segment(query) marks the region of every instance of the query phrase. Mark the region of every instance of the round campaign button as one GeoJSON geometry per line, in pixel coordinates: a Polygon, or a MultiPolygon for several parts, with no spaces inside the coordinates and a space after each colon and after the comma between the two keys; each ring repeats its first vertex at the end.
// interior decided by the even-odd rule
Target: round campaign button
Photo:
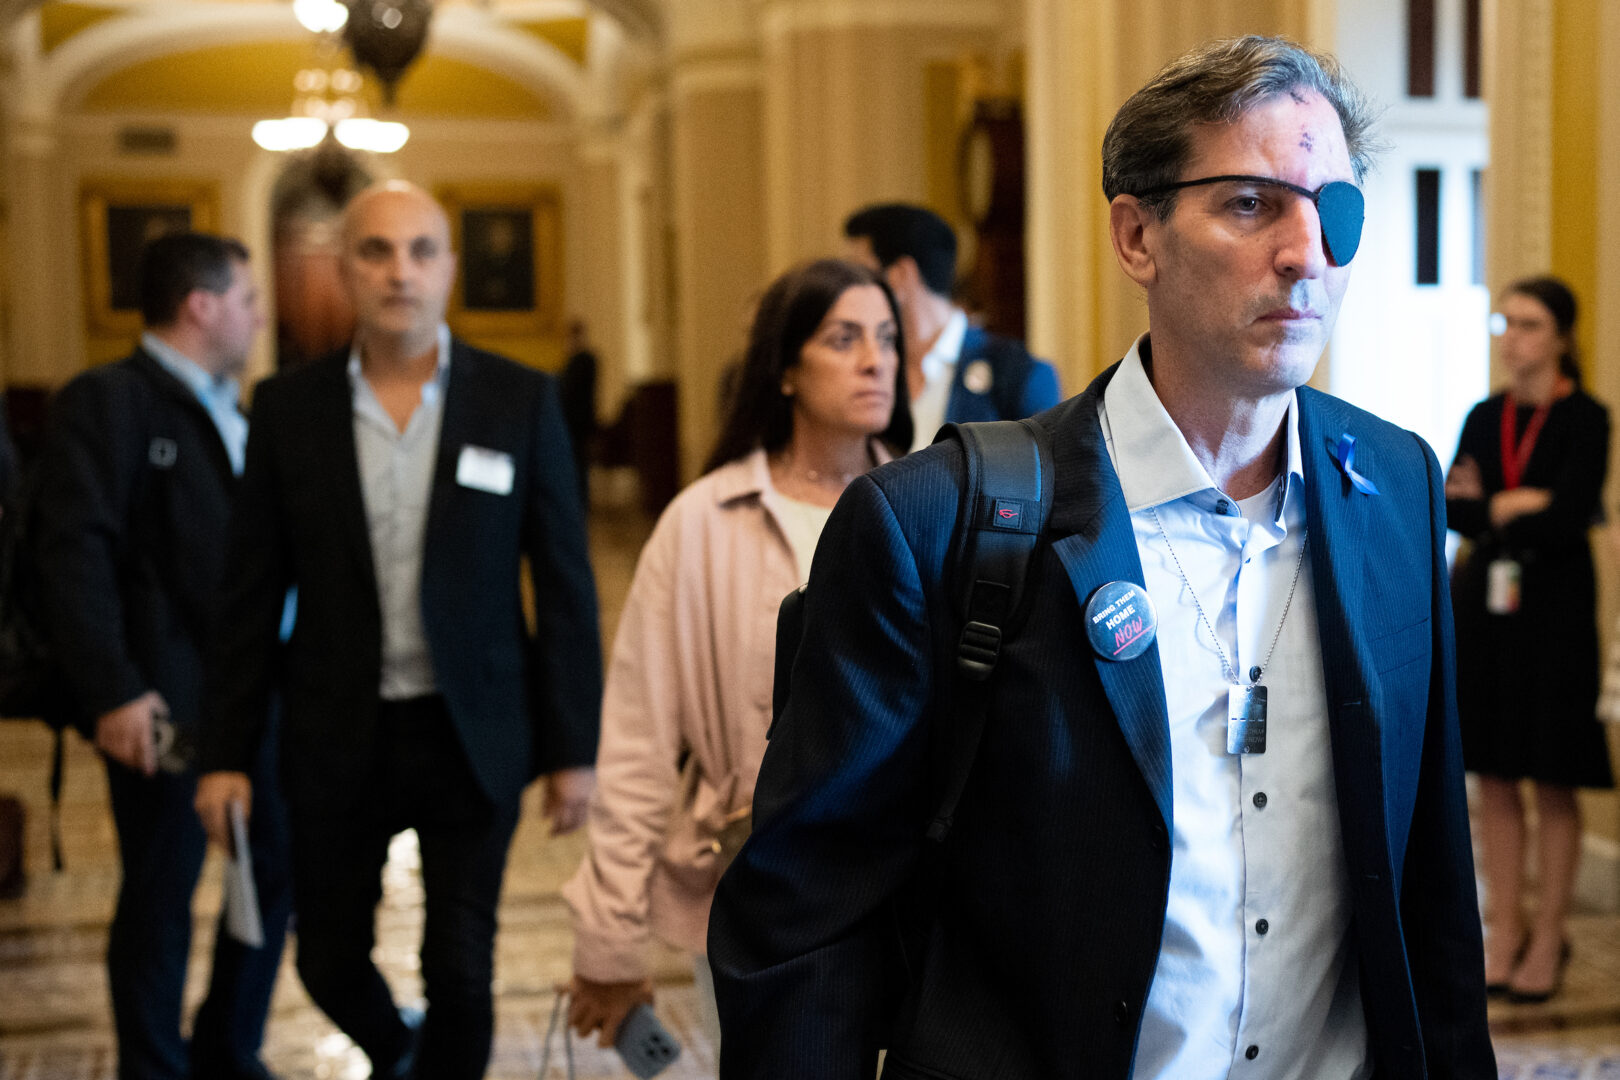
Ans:
{"type": "Polygon", "coordinates": [[[1150,597],[1142,586],[1123,580],[1106,583],[1094,592],[1085,609],[1086,627],[1092,647],[1103,658],[1116,661],[1132,660],[1144,653],[1154,641],[1157,627],[1156,613],[1150,597]]]}

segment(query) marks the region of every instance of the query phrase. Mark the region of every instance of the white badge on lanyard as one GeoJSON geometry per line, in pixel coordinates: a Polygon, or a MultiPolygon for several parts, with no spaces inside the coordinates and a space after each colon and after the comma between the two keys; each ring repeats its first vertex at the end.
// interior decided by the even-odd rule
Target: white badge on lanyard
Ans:
{"type": "Polygon", "coordinates": [[[1498,558],[1488,564],[1486,606],[1488,613],[1496,615],[1510,615],[1519,612],[1521,596],[1521,566],[1517,561],[1506,558],[1498,558]]]}

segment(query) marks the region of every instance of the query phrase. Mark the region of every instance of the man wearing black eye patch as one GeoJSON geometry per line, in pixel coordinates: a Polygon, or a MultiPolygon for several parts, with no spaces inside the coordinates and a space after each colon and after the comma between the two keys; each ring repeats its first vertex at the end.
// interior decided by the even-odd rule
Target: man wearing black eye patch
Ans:
{"type": "Polygon", "coordinates": [[[887,1050],[884,1078],[1243,1078],[1494,1077],[1456,716],[1442,472],[1418,437],[1305,386],[1329,339],[1359,243],[1371,142],[1369,112],[1333,60],[1273,38],[1212,42],[1174,61],[1120,108],[1103,142],[1103,182],[1118,265],[1147,296],[1148,332],[1083,394],[1033,418],[1050,505],[1007,636],[957,616],[958,521],[996,521],[1007,499],[962,514],[966,455],[946,441],[855,481],[826,527],[804,599],[804,627],[788,695],[757,784],[752,834],[716,894],[708,941],[724,1032],[722,1078],[871,1077],[879,1047],[887,1050]],[[987,701],[959,800],[941,802],[939,778],[962,731],[953,702],[965,692],[987,701]],[[987,650],[995,658],[985,691],[970,690],[987,650]]]}

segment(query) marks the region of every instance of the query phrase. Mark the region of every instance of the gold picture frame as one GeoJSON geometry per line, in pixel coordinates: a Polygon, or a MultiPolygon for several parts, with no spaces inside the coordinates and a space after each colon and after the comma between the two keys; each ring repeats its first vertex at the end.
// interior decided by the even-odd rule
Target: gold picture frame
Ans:
{"type": "Polygon", "coordinates": [[[458,254],[458,271],[448,308],[448,321],[458,334],[477,337],[518,336],[559,332],[563,316],[563,267],[561,194],[555,185],[513,182],[446,185],[434,192],[449,214],[453,245],[458,254]]]}
{"type": "Polygon", "coordinates": [[[219,220],[219,189],[210,182],[172,179],[94,178],[83,181],[80,190],[81,239],[87,323],[92,333],[110,336],[124,336],[140,332],[138,265],[141,248],[154,237],[179,229],[216,232],[219,220]]]}

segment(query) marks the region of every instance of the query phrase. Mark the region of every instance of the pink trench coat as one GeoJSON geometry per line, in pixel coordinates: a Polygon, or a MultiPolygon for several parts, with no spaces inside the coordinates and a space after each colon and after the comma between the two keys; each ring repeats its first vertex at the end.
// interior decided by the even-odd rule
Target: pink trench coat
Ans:
{"type": "MultiPolygon", "coordinates": [[[[597,781],[588,819],[589,853],[562,893],[573,912],[575,973],[599,982],[639,981],[649,974],[647,946],[652,935],[693,954],[703,954],[710,906],[720,875],[715,838],[732,813],[750,808],[771,714],[776,616],[782,598],[801,584],[793,552],[775,516],[780,497],[772,486],[764,450],[758,450],[691,483],[664,511],[640,556],[612,650],[603,703],[597,781]],[[677,773],[682,750],[690,752],[685,773],[677,773]]],[[[874,456],[889,459],[874,439],[874,456]]]]}

